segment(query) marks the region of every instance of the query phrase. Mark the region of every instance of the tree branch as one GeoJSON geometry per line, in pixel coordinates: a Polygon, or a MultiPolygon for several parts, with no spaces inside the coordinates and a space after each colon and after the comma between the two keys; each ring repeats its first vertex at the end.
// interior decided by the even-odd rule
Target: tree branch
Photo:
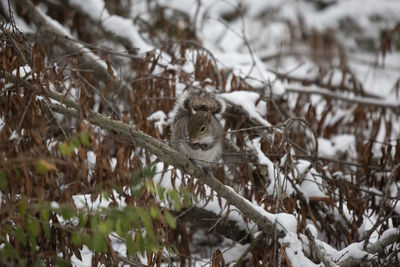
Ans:
{"type": "Polygon", "coordinates": [[[313,88],[302,88],[290,87],[285,90],[291,93],[314,94],[318,94],[328,98],[338,99],[344,102],[352,103],[353,104],[366,105],[378,107],[391,109],[395,112],[400,112],[400,103],[388,100],[377,99],[369,97],[348,96],[344,96],[322,88],[315,89],[313,88]]]}
{"type": "Polygon", "coordinates": [[[324,247],[318,244],[317,243],[314,236],[309,228],[308,227],[305,229],[305,233],[310,243],[311,247],[315,253],[318,259],[323,263],[325,267],[334,267],[335,265],[335,263],[333,262],[331,257],[324,248],[324,247]]]}

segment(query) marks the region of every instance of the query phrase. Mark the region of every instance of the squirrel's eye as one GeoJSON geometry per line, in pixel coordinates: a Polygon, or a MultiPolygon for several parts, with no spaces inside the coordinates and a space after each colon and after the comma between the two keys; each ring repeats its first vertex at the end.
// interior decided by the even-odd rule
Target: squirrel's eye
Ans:
{"type": "Polygon", "coordinates": [[[205,126],[202,126],[200,129],[201,132],[204,132],[206,130],[205,126]]]}

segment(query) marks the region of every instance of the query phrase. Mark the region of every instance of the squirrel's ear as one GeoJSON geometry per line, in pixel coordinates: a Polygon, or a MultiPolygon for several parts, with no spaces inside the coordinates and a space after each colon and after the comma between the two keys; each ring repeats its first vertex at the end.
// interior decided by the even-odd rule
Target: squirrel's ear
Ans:
{"type": "Polygon", "coordinates": [[[184,109],[187,110],[190,115],[193,115],[194,112],[190,105],[190,100],[189,98],[185,100],[183,104],[184,109]]]}
{"type": "Polygon", "coordinates": [[[211,118],[211,112],[209,111],[205,113],[205,118],[208,120],[212,119],[211,118]]]}
{"type": "Polygon", "coordinates": [[[190,99],[189,98],[185,100],[183,104],[183,105],[186,110],[190,110],[190,104],[189,106],[190,99]]]}

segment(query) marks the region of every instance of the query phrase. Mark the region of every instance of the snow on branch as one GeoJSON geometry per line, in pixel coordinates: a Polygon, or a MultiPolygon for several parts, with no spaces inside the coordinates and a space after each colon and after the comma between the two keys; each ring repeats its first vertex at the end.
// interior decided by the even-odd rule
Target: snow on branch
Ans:
{"type": "Polygon", "coordinates": [[[400,112],[400,104],[398,101],[386,100],[375,99],[370,97],[346,96],[335,93],[326,89],[313,87],[309,88],[303,87],[304,88],[294,87],[285,88],[287,92],[297,93],[310,94],[316,94],[321,95],[325,97],[337,99],[345,102],[357,104],[362,105],[368,105],[372,106],[392,109],[396,112],[400,112]]]}
{"type": "Polygon", "coordinates": [[[107,64],[98,56],[89,49],[73,38],[65,28],[59,23],[48,16],[31,2],[30,0],[15,0],[27,7],[27,12],[30,16],[40,32],[48,36],[54,38],[58,45],[60,45],[66,52],[78,55],[82,68],[86,67],[94,70],[94,76],[105,83],[111,82],[115,88],[131,88],[130,85],[122,80],[115,78],[108,72],[107,64]]]}
{"type": "Polygon", "coordinates": [[[315,253],[318,259],[326,266],[342,266],[340,267],[359,266],[363,262],[374,257],[374,255],[380,252],[389,246],[400,240],[400,233],[399,229],[391,228],[385,231],[377,241],[368,245],[367,248],[363,249],[362,242],[351,243],[346,247],[339,251],[336,250],[326,243],[316,238],[316,229],[311,225],[306,227],[305,233],[310,243],[311,248],[315,253]]]}
{"type": "Polygon", "coordinates": [[[136,26],[131,19],[124,18],[120,16],[114,15],[110,15],[108,11],[105,7],[104,1],[100,0],[88,0],[84,1],[76,0],[69,0],[69,4],[80,13],[85,16],[89,18],[93,23],[98,25],[103,31],[103,32],[109,36],[117,38],[131,53],[138,49],[142,52],[147,52],[154,49],[154,47],[148,44],[140,35],[138,30],[136,26]]]}
{"type": "Polygon", "coordinates": [[[316,230],[314,226],[310,225],[305,229],[305,233],[310,243],[311,247],[315,252],[319,260],[324,263],[325,267],[334,267],[335,263],[333,262],[331,257],[324,248],[324,247],[318,244],[317,243],[315,239],[316,230]]]}

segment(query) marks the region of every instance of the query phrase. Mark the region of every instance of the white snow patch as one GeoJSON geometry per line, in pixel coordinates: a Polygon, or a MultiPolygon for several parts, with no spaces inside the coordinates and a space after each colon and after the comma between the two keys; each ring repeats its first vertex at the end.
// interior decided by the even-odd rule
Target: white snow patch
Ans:
{"type": "Polygon", "coordinates": [[[288,232],[290,233],[286,233],[286,235],[283,239],[279,239],[280,244],[284,247],[286,247],[285,250],[287,256],[289,260],[293,267],[316,266],[321,266],[314,263],[305,256],[303,252],[303,246],[302,242],[298,239],[296,232],[288,232]]]}
{"type": "Polygon", "coordinates": [[[140,52],[147,52],[155,49],[150,45],[146,42],[143,39],[140,35],[137,27],[133,23],[132,19],[126,19],[119,16],[113,15],[105,19],[102,23],[103,27],[113,32],[117,35],[121,36],[129,40],[133,47],[139,48],[140,52]]]}
{"type": "Polygon", "coordinates": [[[162,111],[157,111],[155,112],[149,116],[147,118],[148,121],[154,121],[155,126],[162,135],[163,131],[163,126],[167,125],[167,115],[162,111]]]}
{"type": "Polygon", "coordinates": [[[261,116],[261,115],[257,110],[257,108],[255,104],[256,102],[259,98],[260,97],[258,93],[247,91],[235,91],[233,92],[220,94],[220,96],[226,100],[228,102],[234,105],[236,105],[242,107],[243,109],[248,115],[250,119],[254,119],[259,123],[260,123],[265,126],[271,126],[271,124],[261,116]]]}

